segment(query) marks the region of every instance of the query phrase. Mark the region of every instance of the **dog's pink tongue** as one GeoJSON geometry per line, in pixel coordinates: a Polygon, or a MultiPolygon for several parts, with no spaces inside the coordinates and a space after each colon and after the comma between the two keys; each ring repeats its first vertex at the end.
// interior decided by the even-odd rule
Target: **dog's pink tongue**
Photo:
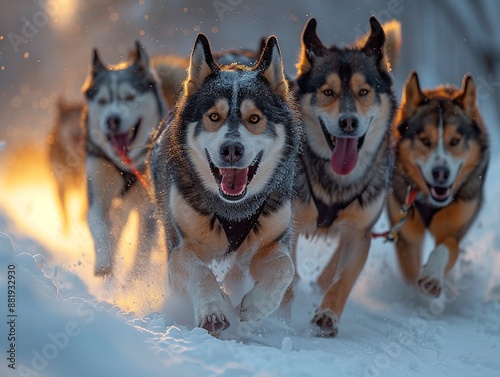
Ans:
{"type": "Polygon", "coordinates": [[[112,134],[110,135],[110,139],[114,146],[117,151],[128,151],[128,147],[130,146],[130,142],[128,133],[123,133],[121,134],[112,134]]]}
{"type": "Polygon", "coordinates": [[[220,173],[222,176],[221,189],[225,194],[233,196],[237,196],[243,193],[247,185],[248,168],[243,169],[229,168],[221,168],[220,173]]]}
{"type": "Polygon", "coordinates": [[[332,168],[337,174],[342,175],[347,175],[353,170],[356,165],[358,158],[358,152],[357,148],[358,138],[337,138],[335,147],[331,157],[331,164],[332,168]]]}

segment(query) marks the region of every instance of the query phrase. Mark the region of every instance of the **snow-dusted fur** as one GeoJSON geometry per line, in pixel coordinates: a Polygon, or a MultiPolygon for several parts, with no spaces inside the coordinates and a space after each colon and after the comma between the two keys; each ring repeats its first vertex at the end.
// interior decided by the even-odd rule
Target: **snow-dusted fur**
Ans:
{"type": "Polygon", "coordinates": [[[151,158],[151,174],[161,219],[166,231],[169,258],[168,273],[170,286],[174,291],[186,294],[193,304],[195,323],[217,337],[229,325],[227,304],[215,276],[206,263],[234,252],[235,260],[226,280],[239,281],[249,271],[256,284],[241,301],[239,316],[242,321],[259,320],[273,312],[279,305],[293,277],[294,268],[290,253],[293,219],[292,213],[293,187],[297,169],[297,159],[301,137],[301,122],[293,96],[289,90],[276,37],[270,37],[257,64],[253,67],[235,64],[219,66],[212,55],[207,38],[200,33],[193,49],[183,95],[177,107],[171,123],[162,127],[163,131],[154,145],[151,158]]]}

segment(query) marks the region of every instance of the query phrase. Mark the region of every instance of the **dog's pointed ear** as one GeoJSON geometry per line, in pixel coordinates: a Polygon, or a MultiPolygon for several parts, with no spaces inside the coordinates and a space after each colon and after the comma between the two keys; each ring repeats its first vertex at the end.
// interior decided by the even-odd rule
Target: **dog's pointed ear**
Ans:
{"type": "Polygon", "coordinates": [[[185,83],[185,92],[188,96],[199,90],[205,80],[210,74],[218,72],[219,68],[214,59],[207,37],[203,34],[199,33],[197,37],[190,58],[190,63],[188,69],[188,76],[185,83]]]}
{"type": "Polygon", "coordinates": [[[476,87],[471,75],[470,74],[466,74],[463,79],[462,86],[462,94],[458,96],[456,100],[461,107],[463,108],[467,115],[473,118],[477,110],[477,96],[476,87]]]}
{"type": "MultiPolygon", "coordinates": [[[[385,37],[385,41],[382,50],[382,58],[379,65],[380,69],[388,71],[392,70],[398,63],[399,59],[402,41],[401,23],[394,19],[383,24],[382,27],[385,37]]],[[[368,33],[357,39],[353,46],[362,50],[372,34],[371,29],[368,33]]]]}
{"type": "Polygon", "coordinates": [[[260,56],[264,50],[266,46],[266,38],[263,37],[261,38],[260,39],[258,51],[258,55],[260,56]]]}
{"type": "Polygon", "coordinates": [[[134,52],[135,57],[133,63],[133,65],[145,71],[149,70],[149,58],[142,44],[137,40],[135,42],[135,54],[134,52]]]}
{"type": "Polygon", "coordinates": [[[273,91],[277,92],[280,96],[285,97],[288,93],[288,83],[284,71],[284,67],[278,43],[277,37],[273,35],[267,39],[266,44],[263,50],[260,58],[254,69],[260,72],[270,85],[273,91]]]}
{"type": "Polygon", "coordinates": [[[417,108],[425,99],[425,97],[421,90],[417,74],[415,71],[412,71],[409,76],[404,86],[404,91],[403,89],[404,97],[402,102],[403,106],[402,110],[404,119],[408,118],[414,114],[417,108]]]}
{"type": "Polygon", "coordinates": [[[102,71],[106,71],[107,69],[101,61],[99,57],[98,51],[94,47],[93,52],[93,54],[91,70],[92,76],[94,77],[99,73],[102,71]]]}
{"type": "Polygon", "coordinates": [[[318,37],[316,32],[317,22],[315,18],[311,18],[307,23],[304,28],[302,35],[302,44],[299,63],[297,65],[298,71],[298,75],[300,75],[311,70],[314,61],[316,57],[323,55],[326,48],[318,37]]]}
{"type": "Polygon", "coordinates": [[[371,32],[365,44],[362,49],[368,56],[374,56],[378,64],[382,60],[383,56],[383,49],[386,37],[382,26],[376,18],[373,15],[370,19],[371,32]]]}

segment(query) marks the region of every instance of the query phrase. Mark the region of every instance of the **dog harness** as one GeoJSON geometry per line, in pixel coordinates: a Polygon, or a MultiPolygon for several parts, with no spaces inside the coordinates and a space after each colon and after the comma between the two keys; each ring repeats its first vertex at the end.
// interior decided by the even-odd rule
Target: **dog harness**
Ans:
{"type": "Polygon", "coordinates": [[[314,202],[318,212],[317,223],[318,228],[329,228],[338,217],[339,212],[343,210],[358,199],[361,204],[361,196],[367,188],[369,186],[364,187],[362,191],[357,195],[345,201],[329,205],[325,203],[319,198],[315,195],[311,185],[309,179],[307,179],[309,190],[314,202]]]}
{"type": "Polygon", "coordinates": [[[419,191],[417,187],[413,187],[410,185],[408,185],[405,200],[399,213],[397,222],[392,228],[387,231],[380,233],[372,232],[372,238],[383,237],[385,238],[384,242],[393,242],[397,241],[398,237],[398,233],[403,226],[410,211],[416,204],[415,200],[417,195],[419,191]]]}
{"type": "MultiPolygon", "coordinates": [[[[136,175],[132,172],[125,170],[118,166],[96,145],[91,141],[87,138],[86,147],[87,155],[103,159],[111,163],[121,175],[124,181],[124,184],[119,194],[120,198],[124,196],[134,184],[138,179],[136,175]]],[[[138,169],[142,170],[143,166],[138,169]]]]}
{"type": "Polygon", "coordinates": [[[415,206],[419,213],[426,227],[430,227],[429,226],[434,216],[441,208],[440,208],[423,203],[419,202],[415,202],[415,206]]]}
{"type": "Polygon", "coordinates": [[[248,235],[252,229],[257,230],[257,221],[264,207],[266,202],[264,201],[258,210],[252,215],[248,218],[242,221],[229,220],[217,215],[217,213],[215,216],[223,228],[225,233],[228,240],[229,246],[227,253],[235,251],[239,248],[248,235]]]}
{"type": "Polygon", "coordinates": [[[358,195],[346,201],[344,201],[330,205],[325,204],[322,200],[316,197],[311,190],[311,195],[313,199],[318,212],[317,223],[318,228],[329,228],[338,217],[339,212],[343,210],[356,200],[358,199],[361,200],[361,193],[358,195]]]}
{"type": "Polygon", "coordinates": [[[408,186],[406,198],[398,216],[398,220],[394,226],[390,230],[380,233],[372,232],[372,238],[385,237],[385,241],[394,242],[398,240],[398,231],[402,228],[411,209],[416,208],[426,228],[428,228],[435,214],[440,211],[440,208],[424,203],[415,200],[419,190],[415,187],[408,186]]]}

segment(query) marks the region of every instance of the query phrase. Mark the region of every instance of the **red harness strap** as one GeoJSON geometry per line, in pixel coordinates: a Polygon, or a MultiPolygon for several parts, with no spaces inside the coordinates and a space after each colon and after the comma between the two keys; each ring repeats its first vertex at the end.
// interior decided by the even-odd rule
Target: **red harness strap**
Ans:
{"type": "Polygon", "coordinates": [[[407,193],[405,198],[405,202],[402,206],[397,221],[392,228],[387,231],[379,233],[372,232],[372,238],[384,237],[386,242],[388,241],[393,242],[397,241],[399,231],[405,223],[409,211],[414,205],[415,200],[417,195],[419,191],[417,187],[407,186],[407,193]]]}
{"type": "Polygon", "coordinates": [[[117,150],[117,152],[123,163],[124,164],[128,166],[131,170],[131,171],[137,178],[143,187],[146,189],[148,188],[148,183],[141,172],[139,171],[133,162],[128,156],[126,151],[124,150],[117,150]]]}

